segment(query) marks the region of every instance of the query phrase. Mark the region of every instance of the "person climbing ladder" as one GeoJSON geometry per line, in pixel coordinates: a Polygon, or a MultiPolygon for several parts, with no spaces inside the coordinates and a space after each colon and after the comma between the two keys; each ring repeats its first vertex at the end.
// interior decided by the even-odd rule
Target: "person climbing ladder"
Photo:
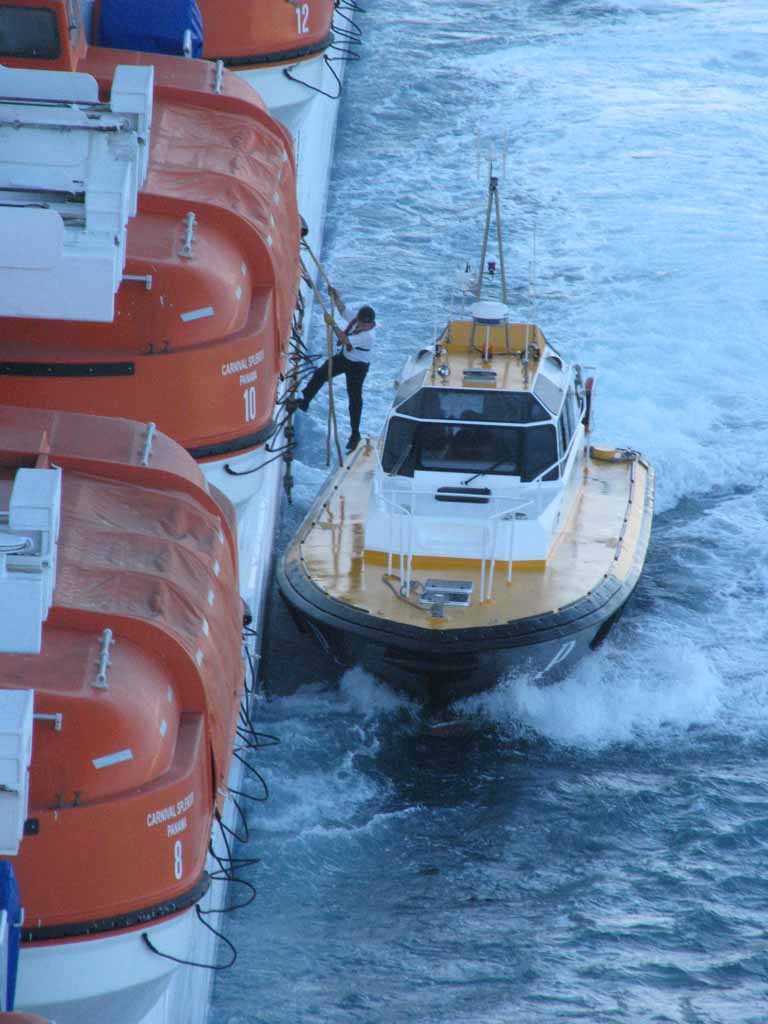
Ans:
{"type": "Polygon", "coordinates": [[[352,452],[360,442],[360,426],[363,404],[362,396],[363,384],[368,371],[376,337],[375,311],[368,305],[361,306],[355,315],[350,318],[350,313],[338,292],[331,287],[330,294],[342,316],[349,319],[344,331],[334,323],[330,323],[341,348],[320,366],[313,374],[295,407],[306,412],[313,398],[328,380],[341,374],[345,374],[348,398],[351,432],[347,445],[347,452],[352,452]]]}

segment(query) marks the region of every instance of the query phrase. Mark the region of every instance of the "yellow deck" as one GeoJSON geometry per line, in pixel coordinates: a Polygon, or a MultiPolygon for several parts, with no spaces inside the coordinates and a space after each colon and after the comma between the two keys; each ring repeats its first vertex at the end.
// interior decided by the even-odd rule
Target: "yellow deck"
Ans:
{"type": "MultiPolygon", "coordinates": [[[[646,506],[652,505],[653,471],[639,458],[629,463],[591,460],[572,513],[544,569],[515,569],[508,584],[506,563],[496,564],[492,600],[480,602],[480,563],[464,563],[459,567],[446,566],[445,562],[413,569],[412,578],[422,580],[429,578],[471,580],[476,584],[469,608],[445,607],[445,619],[431,619],[428,609],[414,607],[394,595],[383,579],[387,566],[364,557],[364,527],[376,458],[374,445],[361,446],[329,482],[285,555],[289,561],[300,557],[305,573],[329,596],[395,622],[435,629],[490,626],[556,610],[588,594],[610,573],[622,581],[630,574],[636,555],[643,559],[647,542],[646,506]]],[[[400,575],[397,557],[392,571],[400,575]]]]}
{"type": "Polygon", "coordinates": [[[448,388],[477,387],[514,391],[529,390],[539,361],[532,356],[529,360],[527,382],[522,361],[522,354],[527,339],[529,343],[537,345],[542,357],[547,348],[546,339],[535,324],[510,323],[507,330],[502,326],[494,326],[489,329],[489,359],[485,359],[485,329],[478,326],[470,348],[471,326],[470,321],[452,321],[440,339],[444,352],[443,358],[434,360],[432,373],[427,378],[429,385],[448,388]],[[468,369],[494,369],[498,375],[495,383],[472,384],[463,381],[463,370],[468,369]],[[444,377],[437,374],[437,367],[441,361],[449,368],[449,375],[444,377]],[[509,353],[505,350],[509,339],[509,353]]]}

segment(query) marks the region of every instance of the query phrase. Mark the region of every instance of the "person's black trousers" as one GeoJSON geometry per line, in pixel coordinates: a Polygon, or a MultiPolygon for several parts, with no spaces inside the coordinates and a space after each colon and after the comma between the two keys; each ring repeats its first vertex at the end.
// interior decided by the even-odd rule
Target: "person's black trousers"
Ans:
{"type": "Polygon", "coordinates": [[[326,360],[313,374],[303,392],[304,403],[309,404],[323,385],[328,382],[329,370],[329,361],[331,365],[331,376],[335,377],[343,373],[346,377],[351,432],[354,437],[358,437],[360,433],[360,424],[363,404],[362,399],[363,384],[369,368],[369,363],[350,361],[342,351],[334,354],[331,360],[326,360]]]}

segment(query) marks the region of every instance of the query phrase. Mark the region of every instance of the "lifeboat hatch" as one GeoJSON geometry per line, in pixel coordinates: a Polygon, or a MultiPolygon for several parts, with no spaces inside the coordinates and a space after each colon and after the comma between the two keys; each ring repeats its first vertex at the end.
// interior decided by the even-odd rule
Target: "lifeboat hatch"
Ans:
{"type": "Polygon", "coordinates": [[[443,617],[443,610],[445,606],[468,607],[472,596],[474,582],[453,580],[427,579],[419,598],[421,604],[430,607],[432,616],[436,618],[443,617]]]}

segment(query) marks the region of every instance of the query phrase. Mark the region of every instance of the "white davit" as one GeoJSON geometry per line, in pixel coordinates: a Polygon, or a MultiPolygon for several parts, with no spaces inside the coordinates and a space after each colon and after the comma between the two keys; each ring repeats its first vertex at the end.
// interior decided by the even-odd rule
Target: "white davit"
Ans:
{"type": "Polygon", "coordinates": [[[80,73],[0,68],[0,316],[110,322],[114,315],[114,298],[123,276],[128,220],[136,213],[138,193],[147,174],[152,105],[153,67],[118,67],[108,104],[99,102],[97,82],[92,76],[80,73]]]}

